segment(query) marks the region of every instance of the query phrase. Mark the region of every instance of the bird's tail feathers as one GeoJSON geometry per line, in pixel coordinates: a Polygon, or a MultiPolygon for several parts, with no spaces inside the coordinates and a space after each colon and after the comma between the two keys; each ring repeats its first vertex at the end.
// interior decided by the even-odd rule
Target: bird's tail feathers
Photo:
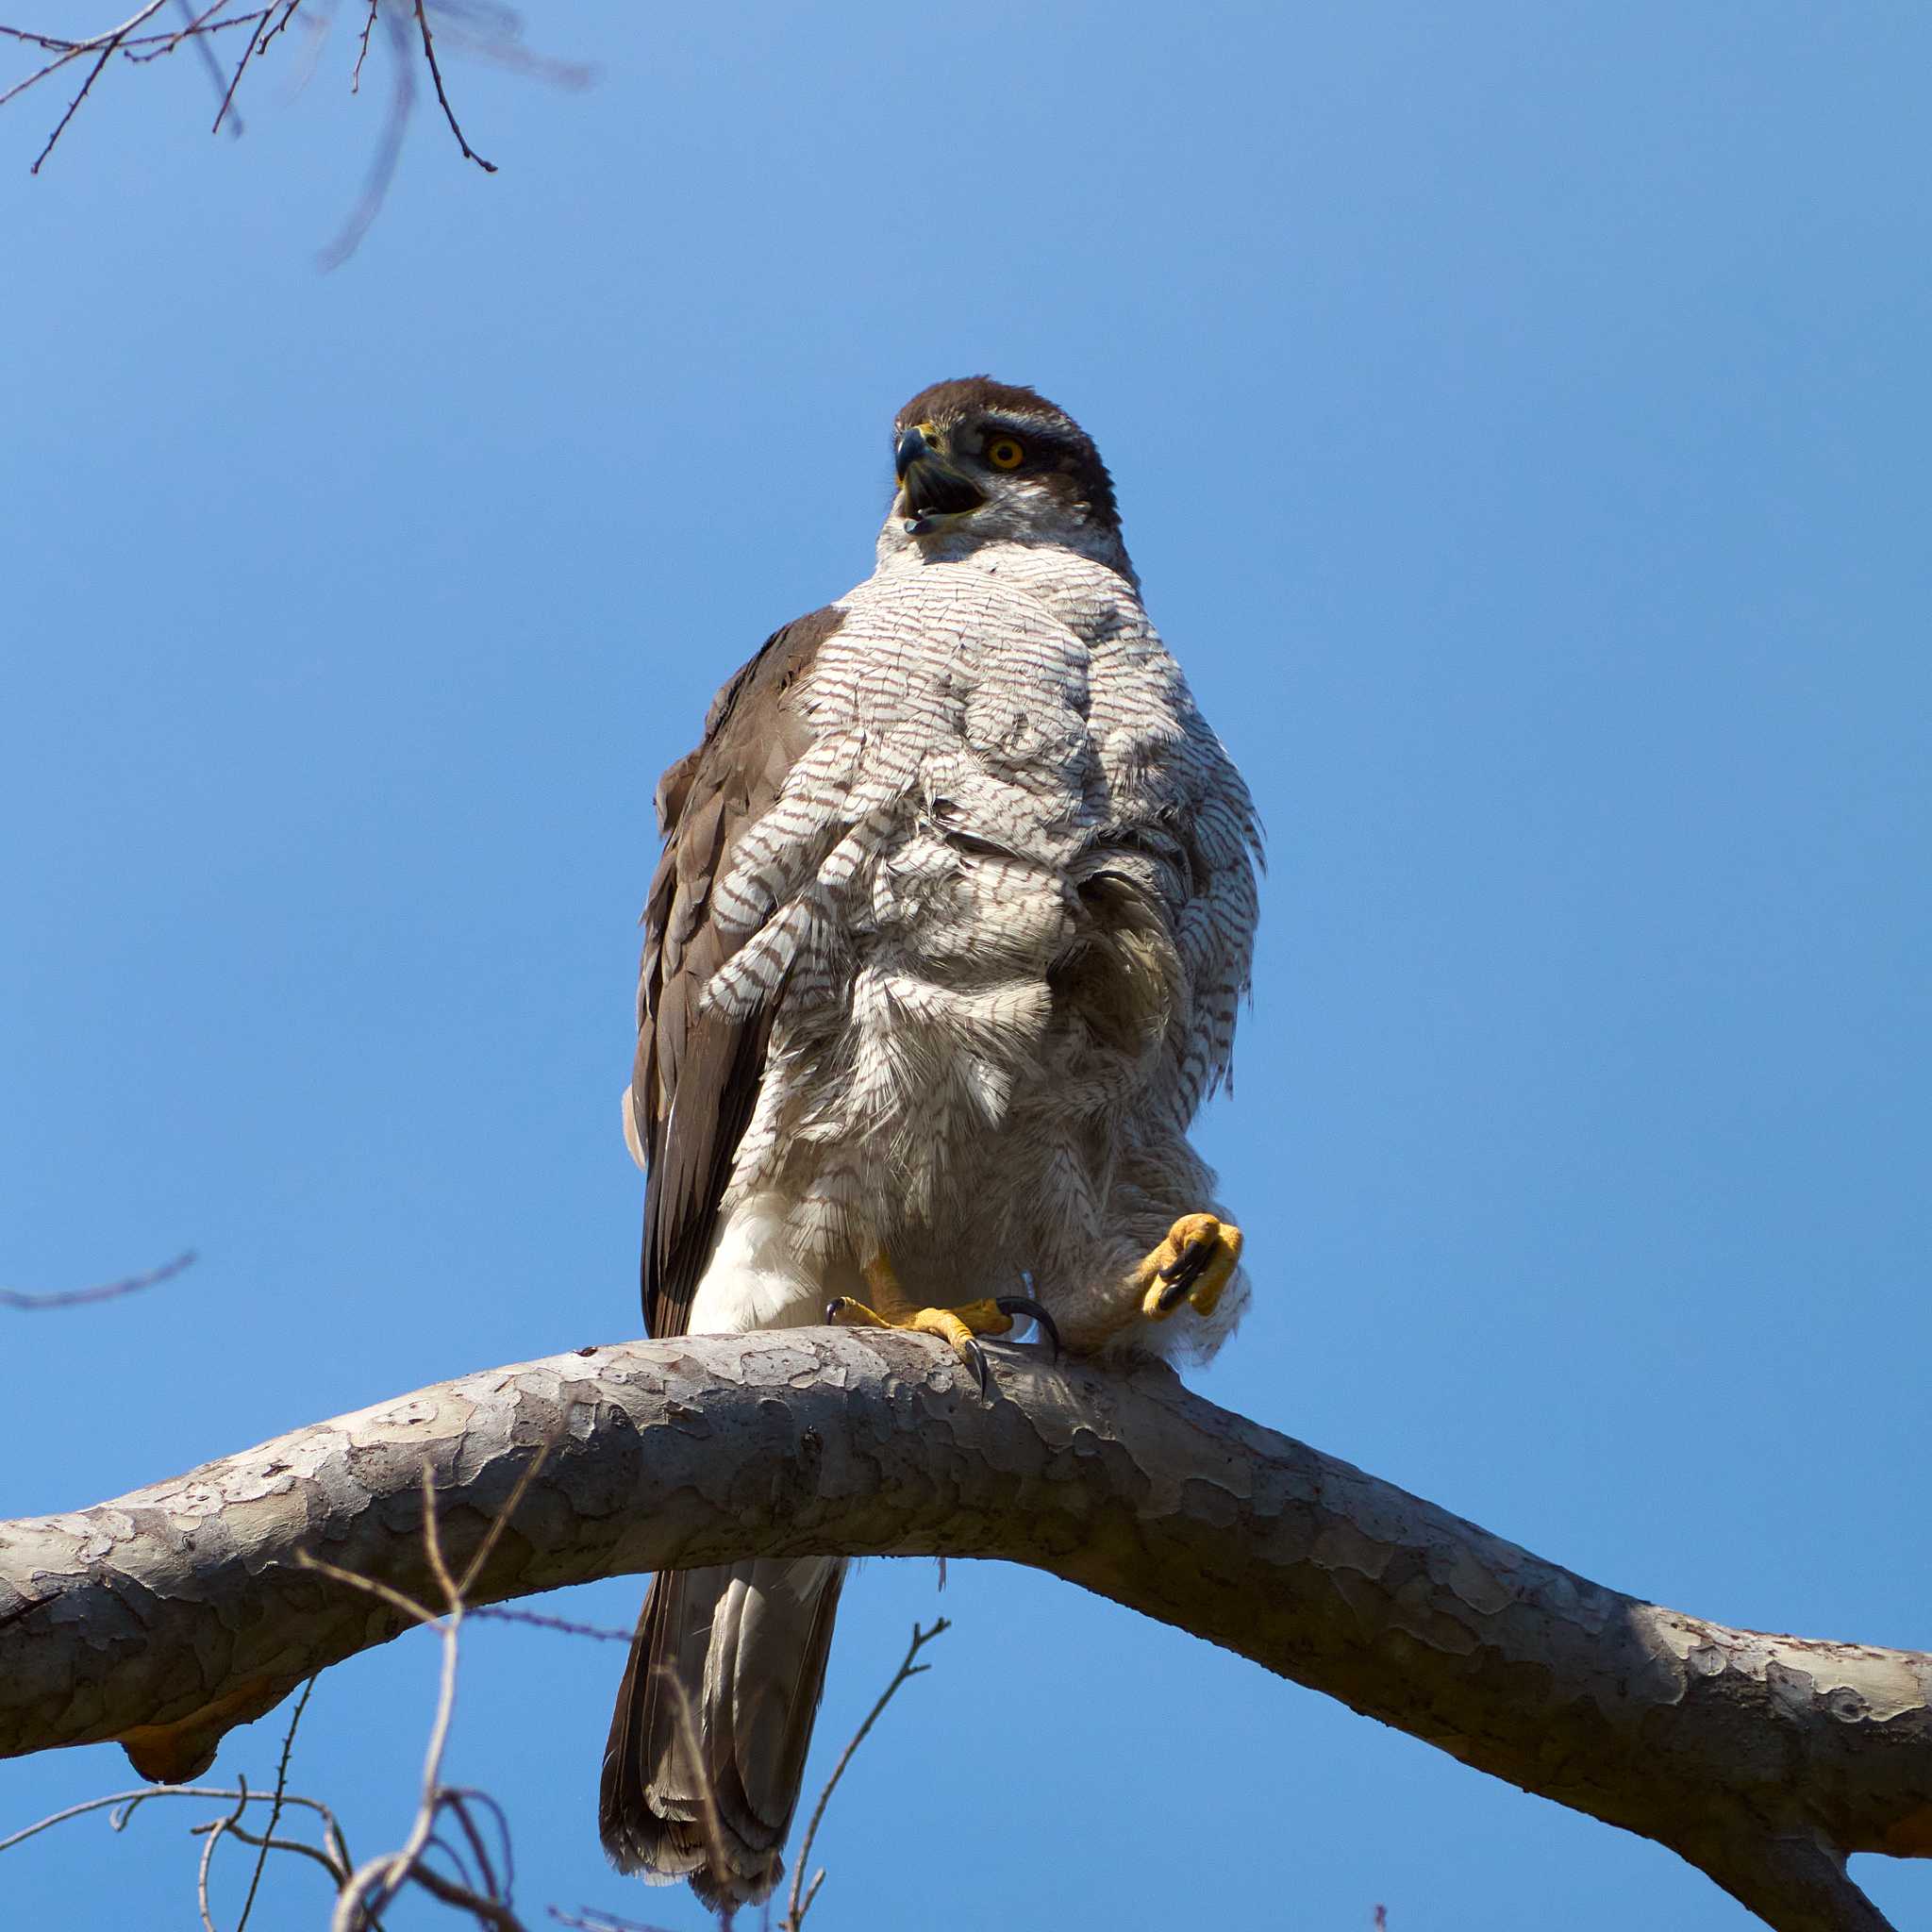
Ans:
{"type": "Polygon", "coordinates": [[[768,1559],[658,1574],[647,1594],[618,1697],[603,1764],[599,1822],[604,1845],[616,1867],[661,1884],[687,1877],[701,1899],[717,1908],[763,1900],[783,1874],[782,1852],[799,1796],[845,1564],[839,1558],[768,1559]]]}

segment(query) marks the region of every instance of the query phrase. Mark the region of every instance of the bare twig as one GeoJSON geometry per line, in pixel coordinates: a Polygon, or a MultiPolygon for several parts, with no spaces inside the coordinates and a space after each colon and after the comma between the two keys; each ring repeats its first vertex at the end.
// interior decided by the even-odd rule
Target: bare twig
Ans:
{"type": "Polygon", "coordinates": [[[438,100],[463,156],[476,164],[486,173],[496,173],[496,166],[474,151],[463,133],[448,99],[436,53],[425,0],[413,0],[414,13],[420,31],[424,55],[433,80],[438,100]]]}
{"type": "Polygon", "coordinates": [[[198,1863],[196,1888],[197,1906],[204,1932],[218,1932],[211,1915],[208,1894],[208,1876],[214,1850],[221,1837],[240,1817],[250,1799],[244,1778],[238,1776],[238,1794],[233,1811],[228,1815],[192,1828],[192,1835],[205,1835],[205,1841],[198,1863]]]}
{"type": "Polygon", "coordinates": [[[195,1251],[189,1250],[155,1269],[115,1281],[75,1290],[32,1294],[0,1288],[0,1307],[29,1312],[86,1305],[112,1299],[158,1285],[182,1273],[198,1259],[195,1251]]]}
{"type": "MultiPolygon", "coordinates": [[[[177,8],[187,22],[187,31],[192,32],[192,43],[219,100],[224,88],[222,70],[214,56],[207,34],[192,31],[219,10],[221,0],[205,14],[197,16],[192,13],[190,0],[175,0],[177,8]]],[[[245,130],[240,113],[229,113],[228,124],[231,138],[240,139],[245,130]]],[[[128,57],[137,60],[157,58],[159,52],[172,51],[172,47],[164,47],[154,54],[128,57]]]]}
{"type": "Polygon", "coordinates": [[[58,1824],[93,1811],[108,1809],[112,1829],[124,1830],[136,1807],[153,1798],[189,1797],[223,1800],[232,1806],[228,1813],[190,1828],[192,1835],[205,1839],[196,1872],[196,1901],[203,1932],[215,1932],[209,1895],[209,1879],[215,1846],[226,1835],[260,1852],[237,1932],[242,1932],[268,1850],[298,1855],[323,1867],[338,1892],[352,1875],[347,1848],[335,1816],[326,1804],[285,1790],[288,1747],[285,1742],[282,1769],[275,1794],[251,1791],[241,1777],[235,1789],[179,1786],[112,1794],[55,1813],[0,1840],[0,1853],[58,1824]],[[273,1823],[286,1807],[304,1807],[316,1814],[323,1832],[323,1846],[274,1835],[273,1823]],[[271,1803],[271,1824],[260,1836],[250,1831],[241,1821],[249,1804],[271,1803]]]}
{"type": "Polygon", "coordinates": [[[286,30],[302,4],[302,0],[283,0],[283,11],[279,19],[258,36],[258,49],[264,52],[269,42],[286,30]]]}
{"type": "Polygon", "coordinates": [[[573,1415],[567,1405],[548,1440],[532,1457],[458,1578],[444,1554],[431,1464],[422,1467],[423,1538],[425,1559],[445,1607],[439,1612],[388,1584],[297,1551],[297,1562],[371,1595],[440,1632],[441,1655],[438,1699],[424,1763],[421,1799],[402,1847],[356,1866],[329,1808],[287,1790],[293,1740],[316,1680],[305,1684],[285,1734],[273,1794],[250,1791],[242,1778],[234,1790],[182,1787],[114,1795],[58,1812],[0,1840],[0,1853],[57,1824],[108,1807],[114,1829],[122,1829],[135,1807],[153,1795],[194,1795],[225,1799],[233,1809],[192,1829],[204,1841],[196,1867],[196,1904],[204,1932],[217,1932],[208,1890],[215,1849],[224,1836],[233,1836],[258,1852],[236,1932],[245,1932],[270,1850],[299,1854],[325,1868],[338,1894],[330,1924],[336,1932],[365,1932],[379,1925],[378,1915],[406,1885],[413,1885],[494,1932],[525,1932],[511,1905],[514,1863],[508,1823],[497,1801],[484,1791],[443,1784],[441,1770],[453,1719],[464,1599],[573,1415]],[[321,1816],[324,1846],[275,1835],[287,1806],[306,1806],[321,1816]],[[241,1824],[248,1805],[269,1803],[268,1823],[258,1835],[241,1824]],[[436,1827],[443,1817],[451,1817],[476,1870],[436,1827]],[[426,1861],[439,1850],[457,1870],[454,1879],[426,1861]],[[494,1852],[477,1814],[487,1812],[498,1842],[494,1852]]]}
{"type": "MultiPolygon", "coordinates": [[[[149,1801],[175,1797],[204,1798],[232,1803],[242,1794],[236,1789],[179,1785],[146,1788],[113,1793],[66,1807],[0,1839],[0,1854],[54,1826],[105,1808],[111,1812],[110,1824],[116,1831],[124,1829],[134,1808],[149,1801]]],[[[321,1801],[295,1793],[288,1793],[284,1804],[302,1807],[319,1813],[334,1845],[342,1843],[340,1829],[329,1807],[321,1801]]],[[[246,1793],[249,1803],[269,1803],[270,1793],[246,1793]]]]}
{"type": "MultiPolygon", "coordinates": [[[[272,27],[261,33],[251,30],[246,37],[242,54],[223,96],[210,132],[219,132],[227,114],[242,77],[253,56],[275,35],[272,27]]],[[[274,11],[274,0],[259,17],[265,22],[274,11]]],[[[299,5],[299,0],[293,0],[293,4],[299,5]]]]}
{"type": "MultiPolygon", "coordinates": [[[[127,20],[100,33],[75,39],[25,27],[0,25],[0,36],[47,56],[35,70],[0,94],[0,107],[75,62],[90,61],[84,79],[31,166],[37,175],[115,56],[142,66],[192,43],[208,70],[219,98],[213,131],[242,132],[236,100],[248,69],[301,13],[321,44],[343,0],[267,0],[251,8],[242,0],[146,0],[127,20]],[[225,77],[209,47],[215,35],[236,30],[244,33],[242,49],[225,77]],[[171,4],[180,8],[182,24],[166,29],[153,25],[157,14],[171,4]]],[[[397,67],[389,113],[358,207],[323,261],[330,267],[352,252],[393,177],[396,153],[415,97],[408,22],[434,86],[437,99],[462,157],[491,174],[497,168],[473,148],[455,112],[442,72],[442,51],[451,47],[519,74],[562,87],[584,88],[595,77],[592,66],[535,54],[522,43],[522,17],[510,8],[463,0],[393,0],[385,21],[397,67]]],[[[349,89],[358,93],[383,0],[368,0],[357,36],[349,89]]]]}
{"type": "Polygon", "coordinates": [[[253,1907],[269,1850],[275,1844],[274,1834],[282,1811],[294,1737],[317,1681],[312,1675],[304,1687],[294,1706],[282,1745],[270,1817],[259,1843],[259,1852],[235,1932],[244,1932],[253,1907]]]}
{"type": "Polygon", "coordinates": [[[501,1900],[447,1879],[427,1865],[418,1862],[408,1873],[410,1880],[442,1903],[459,1908],[498,1932],[526,1932],[522,1922],[508,1906],[501,1900]]]}
{"type": "Polygon", "coordinates": [[[371,34],[376,23],[380,0],[370,0],[368,13],[359,35],[358,52],[351,76],[351,92],[358,92],[362,70],[368,52],[371,34]]]}
{"type": "MultiPolygon", "coordinates": [[[[340,266],[353,255],[382,208],[394,178],[416,98],[414,68],[408,57],[406,30],[400,19],[391,16],[386,27],[394,58],[389,106],[358,197],[333,240],[316,254],[317,266],[326,273],[340,266]]],[[[358,92],[370,30],[375,24],[379,0],[372,0],[355,68],[355,87],[358,92]]]]}
{"type": "Polygon", "coordinates": [[[558,1924],[578,1932],[663,1932],[663,1928],[641,1922],[632,1921],[588,1907],[581,1907],[576,1913],[570,1913],[552,1904],[548,1908],[549,1916],[558,1924]]]}
{"type": "Polygon", "coordinates": [[[556,1631],[559,1633],[608,1641],[629,1643],[636,1634],[632,1629],[589,1624],[499,1605],[471,1608],[469,1613],[472,1618],[514,1622],[556,1631]]]}
{"type": "Polygon", "coordinates": [[[441,1617],[384,1583],[309,1557],[308,1565],[365,1591],[439,1630],[442,1642],[438,1701],[424,1762],[423,1796],[403,1847],[363,1863],[341,1892],[331,1922],[331,1932],[358,1932],[420,1868],[420,1862],[444,1802],[440,1773],[454,1710],[462,1603],[442,1555],[437,1520],[433,1470],[425,1460],[423,1471],[425,1548],[432,1574],[445,1594],[446,1609],[441,1617]]]}
{"type": "Polygon", "coordinates": [[[942,1616],[924,1631],[915,1623],[908,1648],[899,1668],[843,1750],[819,1797],[804,1835],[792,1876],[786,1917],[780,1922],[779,1932],[799,1932],[825,1874],[821,1868],[800,1896],[814,1840],[837,1785],[873,1726],[903,1684],[931,1668],[915,1661],[922,1649],[952,1626],[942,1616]]]}
{"type": "MultiPolygon", "coordinates": [[[[441,1654],[438,1701],[424,1761],[420,1804],[403,1845],[355,1869],[339,1893],[330,1932],[360,1932],[407,1883],[413,1883],[444,1903],[459,1907],[497,1932],[524,1932],[510,1904],[511,1865],[508,1831],[500,1808],[483,1793],[443,1785],[441,1768],[454,1714],[461,1627],[466,1612],[465,1598],[553,1449],[570,1425],[575,1405],[566,1405],[548,1439],[528,1462],[501,1508],[496,1511],[459,1579],[450,1568],[443,1550],[431,1463],[425,1460],[422,1469],[424,1550],[429,1570],[444,1603],[440,1613],[377,1579],[362,1576],[303,1552],[305,1565],[358,1588],[439,1632],[441,1654]],[[482,1888],[444,1876],[425,1862],[425,1853],[443,1842],[436,1837],[437,1823],[446,1813],[454,1816],[481,1870],[482,1888]],[[473,1801],[490,1806],[503,1839],[505,1875],[500,1887],[484,1840],[468,1809],[473,1801]]],[[[442,1847],[461,1871],[461,1861],[445,1843],[442,1847]]]]}

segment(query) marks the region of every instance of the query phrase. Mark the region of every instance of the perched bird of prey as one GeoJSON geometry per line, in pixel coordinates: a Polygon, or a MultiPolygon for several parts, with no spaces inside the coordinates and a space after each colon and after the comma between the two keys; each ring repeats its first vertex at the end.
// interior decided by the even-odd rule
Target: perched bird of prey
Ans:
{"type": "MultiPolygon", "coordinates": [[[[1078,425],[1033,391],[979,377],[940,383],[912,398],[893,425],[897,489],[869,580],[773,635],[712,703],[700,745],[663,774],[656,799],[665,847],[649,893],[626,1137],[648,1174],[642,1259],[644,1321],[653,1338],[851,1321],[941,1335],[986,1376],[978,1341],[1027,1313],[1070,1350],[1208,1354],[1230,1330],[1243,1298],[1239,1233],[1211,1200],[1213,1178],[1185,1138],[1196,1108],[1226,1072],[1255,930],[1257,829],[1249,793],[1143,610],[1107,468],[1078,425]]],[[[599,1825],[615,1864],[661,1880],[683,1876],[711,1904],[762,1900],[776,1884],[821,1691],[844,1562],[811,1558],[753,1561],[658,1575],[643,1608],[605,1754],[599,1825]],[[723,1857],[708,1849],[706,1792],[715,1803],[723,1857]]]]}

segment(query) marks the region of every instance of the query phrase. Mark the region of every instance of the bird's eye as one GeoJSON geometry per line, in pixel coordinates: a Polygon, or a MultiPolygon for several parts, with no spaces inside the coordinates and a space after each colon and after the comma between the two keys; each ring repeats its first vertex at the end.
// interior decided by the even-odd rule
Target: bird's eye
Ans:
{"type": "Polygon", "coordinates": [[[1017,439],[1010,436],[998,436],[990,442],[986,452],[988,459],[994,467],[1004,471],[1010,471],[1019,467],[1024,458],[1024,447],[1017,439]]]}

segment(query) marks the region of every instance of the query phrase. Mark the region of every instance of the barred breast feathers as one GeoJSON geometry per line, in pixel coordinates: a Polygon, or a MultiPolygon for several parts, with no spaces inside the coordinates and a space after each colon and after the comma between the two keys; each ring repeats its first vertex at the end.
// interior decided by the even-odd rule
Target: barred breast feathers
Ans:
{"type": "Polygon", "coordinates": [[[1256,818],[1246,791],[1127,583],[1112,569],[1064,554],[1008,546],[1012,554],[882,572],[835,606],[843,620],[819,648],[795,694],[813,736],[767,811],[743,832],[713,895],[713,917],[740,941],[705,990],[706,1005],[740,1020],[785,994],[774,1068],[741,1154],[741,1177],[770,1164],[782,1131],[825,1145],[897,1119],[895,1155],[919,1185],[953,1133],[1000,1124],[1015,1082],[1038,1060],[1058,985],[1105,986],[1094,1013],[1100,1035],[1161,1038],[1168,1063],[1143,1078],[1147,1101],[1179,1127],[1228,1069],[1237,1004],[1247,984],[1255,909],[1256,818]]]}

